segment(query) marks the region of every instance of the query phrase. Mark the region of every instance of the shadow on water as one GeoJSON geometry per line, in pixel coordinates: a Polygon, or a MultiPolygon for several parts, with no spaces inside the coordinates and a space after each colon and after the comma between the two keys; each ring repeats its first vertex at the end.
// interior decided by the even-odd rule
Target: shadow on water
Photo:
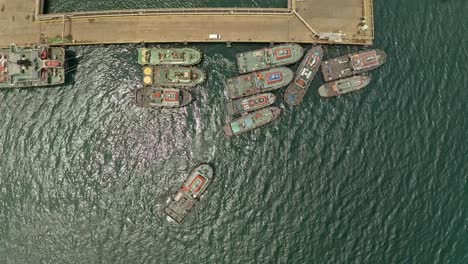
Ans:
{"type": "Polygon", "coordinates": [[[65,81],[65,85],[70,85],[74,84],[76,80],[75,78],[76,72],[80,62],[80,57],[76,55],[76,51],[71,51],[73,50],[66,49],[66,68],[65,81]]]}

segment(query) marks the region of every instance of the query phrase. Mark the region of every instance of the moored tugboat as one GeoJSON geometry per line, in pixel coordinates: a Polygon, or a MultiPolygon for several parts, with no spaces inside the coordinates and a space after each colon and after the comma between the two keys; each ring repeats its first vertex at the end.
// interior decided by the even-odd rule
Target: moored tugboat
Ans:
{"type": "Polygon", "coordinates": [[[224,131],[227,136],[236,136],[252,130],[256,129],[269,123],[273,121],[278,118],[281,112],[281,109],[277,107],[270,107],[264,108],[250,113],[235,120],[224,126],[224,131]]]}
{"type": "Polygon", "coordinates": [[[204,82],[206,78],[205,73],[201,70],[196,68],[190,67],[182,67],[178,66],[170,67],[162,67],[145,66],[143,69],[144,76],[143,79],[143,86],[150,86],[175,87],[191,87],[195,86],[204,82]]]}
{"type": "Polygon", "coordinates": [[[206,164],[202,164],[194,169],[189,175],[185,182],[181,187],[175,194],[170,202],[164,209],[164,213],[177,223],[182,223],[186,217],[195,205],[206,190],[213,178],[213,169],[210,165],[206,164]]]}
{"type": "Polygon", "coordinates": [[[271,93],[263,93],[265,94],[260,94],[249,97],[238,99],[227,103],[226,106],[228,114],[233,115],[243,114],[249,112],[257,110],[265,107],[270,105],[274,103],[276,99],[275,95],[271,93]]]}
{"type": "Polygon", "coordinates": [[[237,63],[239,68],[239,73],[244,74],[244,73],[262,70],[274,67],[282,66],[295,63],[300,60],[303,55],[303,49],[300,45],[296,44],[285,44],[281,45],[278,45],[271,48],[265,48],[236,54],[237,63]]]}
{"type": "Polygon", "coordinates": [[[286,103],[292,106],[297,106],[302,102],[305,95],[320,66],[323,56],[323,49],[319,46],[314,46],[308,51],[300,65],[296,71],[296,75],[294,80],[287,88],[284,95],[284,99],[286,103]]]}
{"type": "Polygon", "coordinates": [[[336,96],[359,90],[365,87],[370,83],[371,79],[370,77],[362,75],[357,75],[359,76],[354,76],[347,78],[334,81],[326,83],[320,87],[319,87],[318,91],[320,96],[325,97],[329,97],[336,96]]]}
{"type": "Polygon", "coordinates": [[[343,56],[328,60],[322,62],[322,71],[323,77],[325,82],[327,82],[363,73],[377,68],[386,62],[386,55],[384,51],[377,49],[369,50],[343,56]]]}
{"type": "Polygon", "coordinates": [[[136,104],[141,107],[148,108],[176,108],[183,107],[189,104],[192,100],[191,94],[187,91],[181,89],[171,88],[144,87],[136,91],[136,104]]]}
{"type": "Polygon", "coordinates": [[[201,52],[195,49],[191,48],[168,48],[170,49],[156,48],[149,49],[145,48],[138,48],[138,63],[142,65],[176,65],[187,66],[194,65],[200,63],[202,56],[201,52]]]}
{"type": "Polygon", "coordinates": [[[267,70],[246,74],[226,79],[225,86],[225,95],[231,99],[235,99],[260,93],[265,92],[272,91],[278,89],[287,85],[292,81],[294,74],[292,70],[286,67],[280,67],[267,70]]]}
{"type": "Polygon", "coordinates": [[[18,47],[12,44],[9,48],[0,49],[0,88],[25,88],[32,87],[51,86],[65,83],[66,64],[65,61],[65,49],[57,47],[50,47],[46,45],[37,45],[30,47],[18,47]]]}

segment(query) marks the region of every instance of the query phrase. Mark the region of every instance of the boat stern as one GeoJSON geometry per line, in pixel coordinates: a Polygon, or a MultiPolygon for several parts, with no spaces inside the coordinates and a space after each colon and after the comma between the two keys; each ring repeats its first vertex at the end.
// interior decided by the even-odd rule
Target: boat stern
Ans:
{"type": "Polygon", "coordinates": [[[223,128],[225,135],[229,137],[233,136],[233,131],[232,131],[230,123],[228,124],[226,124],[223,128]]]}
{"type": "Polygon", "coordinates": [[[180,89],[180,90],[182,97],[180,104],[180,108],[181,107],[185,106],[189,104],[193,101],[193,97],[192,97],[191,93],[183,89],[180,89]]]}
{"type": "Polygon", "coordinates": [[[277,119],[280,115],[281,113],[281,109],[278,107],[270,107],[270,111],[271,111],[273,117],[272,120],[273,120],[277,119]]]}
{"type": "Polygon", "coordinates": [[[323,85],[318,88],[318,92],[321,97],[329,97],[328,93],[327,92],[326,86],[324,85],[323,85]]]}

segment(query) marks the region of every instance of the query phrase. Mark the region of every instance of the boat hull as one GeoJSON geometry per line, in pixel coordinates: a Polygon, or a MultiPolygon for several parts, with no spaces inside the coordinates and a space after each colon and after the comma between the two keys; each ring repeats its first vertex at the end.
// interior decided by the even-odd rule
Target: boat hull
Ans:
{"type": "Polygon", "coordinates": [[[46,45],[38,45],[27,47],[16,47],[16,45],[11,45],[10,48],[0,49],[0,89],[5,88],[19,88],[42,87],[49,87],[65,83],[66,66],[66,58],[65,49],[58,47],[50,47],[46,45]]]}
{"type": "Polygon", "coordinates": [[[292,81],[294,74],[292,70],[286,67],[278,67],[267,70],[250,73],[226,79],[225,84],[225,95],[231,99],[235,99],[271,91],[279,89],[287,85],[292,81]]]}
{"type": "Polygon", "coordinates": [[[167,49],[157,48],[150,49],[144,48],[140,48],[138,51],[138,63],[142,65],[173,65],[188,66],[195,65],[201,62],[202,58],[201,52],[195,49],[191,48],[171,48],[167,49]]]}
{"type": "Polygon", "coordinates": [[[205,192],[208,187],[211,183],[213,178],[213,169],[210,165],[206,164],[202,164],[194,169],[189,175],[182,186],[178,190],[174,195],[171,200],[169,204],[164,208],[164,213],[173,220],[177,223],[182,223],[186,217],[197,203],[199,202],[200,198],[205,192]]]}
{"type": "Polygon", "coordinates": [[[143,85],[146,86],[176,87],[193,87],[197,85],[201,84],[205,81],[206,77],[205,73],[201,70],[197,68],[192,67],[172,66],[144,66],[143,69],[143,85]]]}
{"type": "Polygon", "coordinates": [[[145,88],[138,89],[135,93],[135,101],[136,105],[145,108],[159,109],[160,108],[178,108],[187,106],[192,100],[192,95],[188,91],[181,89],[171,88],[143,87],[145,88]]]}
{"type": "Polygon", "coordinates": [[[371,78],[367,76],[354,76],[346,78],[326,83],[320,87],[319,86],[318,92],[320,96],[325,97],[333,97],[352,92],[357,91],[367,86],[371,82],[371,78]]]}
{"type": "Polygon", "coordinates": [[[223,127],[226,136],[236,136],[250,131],[261,127],[270,123],[278,118],[281,112],[281,109],[277,107],[270,107],[265,108],[252,112],[233,121],[223,127]]]}
{"type": "Polygon", "coordinates": [[[373,50],[369,50],[343,56],[328,60],[322,62],[322,71],[323,77],[325,82],[327,82],[363,73],[378,68],[386,62],[386,55],[384,51],[377,49],[373,50]]]}
{"type": "Polygon", "coordinates": [[[315,77],[317,73],[321,63],[323,56],[323,50],[321,46],[314,46],[308,51],[296,72],[296,76],[293,82],[289,84],[285,92],[284,97],[285,102],[289,105],[293,106],[297,106],[302,102],[305,95],[308,90],[311,83],[315,77]]]}
{"type": "Polygon", "coordinates": [[[295,63],[300,60],[303,55],[303,49],[300,45],[292,43],[293,44],[288,44],[278,45],[270,48],[266,48],[250,51],[239,53],[236,56],[237,63],[239,68],[239,73],[241,74],[267,69],[273,67],[283,66],[295,63]]]}
{"type": "Polygon", "coordinates": [[[259,109],[266,107],[274,103],[276,99],[275,95],[271,93],[263,93],[265,94],[260,94],[249,97],[244,98],[235,100],[227,103],[226,107],[228,114],[233,115],[237,115],[258,110],[259,109]]]}

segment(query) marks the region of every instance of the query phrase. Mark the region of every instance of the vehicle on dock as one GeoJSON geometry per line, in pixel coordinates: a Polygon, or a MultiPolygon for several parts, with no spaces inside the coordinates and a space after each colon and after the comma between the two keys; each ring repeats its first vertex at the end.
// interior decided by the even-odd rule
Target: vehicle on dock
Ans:
{"type": "Polygon", "coordinates": [[[265,48],[236,54],[237,63],[239,68],[239,73],[243,74],[244,73],[262,70],[274,67],[282,66],[295,63],[300,60],[303,55],[303,49],[300,45],[292,43],[293,44],[287,44],[279,45],[269,48],[265,48]]]}
{"type": "Polygon", "coordinates": [[[375,69],[380,66],[386,62],[386,55],[384,51],[377,49],[372,50],[368,50],[352,54],[347,54],[347,55],[328,60],[322,62],[322,72],[325,82],[331,81],[359,74],[375,69]]]}
{"type": "Polygon", "coordinates": [[[370,77],[363,75],[354,76],[334,81],[326,83],[320,87],[319,87],[318,91],[320,96],[325,97],[329,97],[336,96],[359,90],[365,87],[370,83],[371,79],[370,77]]]}
{"type": "Polygon", "coordinates": [[[143,87],[143,88],[136,90],[136,104],[141,107],[150,108],[176,108],[183,107],[187,105],[192,101],[192,97],[190,93],[182,89],[172,88],[143,87]]]}
{"type": "Polygon", "coordinates": [[[177,65],[186,66],[195,65],[201,62],[202,58],[202,53],[196,49],[192,48],[171,48],[167,49],[161,48],[150,48],[152,49],[144,48],[138,48],[138,63],[142,65],[177,65]]]}
{"type": "Polygon", "coordinates": [[[240,75],[235,77],[226,79],[225,86],[225,95],[231,99],[235,99],[260,93],[265,92],[272,91],[278,89],[287,85],[292,81],[294,74],[292,70],[286,67],[279,67],[267,70],[240,75]]]}
{"type": "Polygon", "coordinates": [[[189,175],[184,183],[174,195],[170,202],[164,209],[164,213],[177,223],[182,223],[185,218],[196,204],[198,203],[200,198],[206,190],[213,178],[213,169],[210,165],[206,164],[202,164],[194,169],[189,175]]]}
{"type": "Polygon", "coordinates": [[[267,124],[273,121],[278,118],[281,112],[281,109],[277,107],[272,107],[270,106],[245,115],[235,120],[224,126],[224,131],[227,136],[232,136],[236,135],[236,136],[244,133],[258,128],[267,124]]]}
{"type": "Polygon", "coordinates": [[[274,103],[276,99],[275,95],[271,93],[264,93],[248,97],[235,100],[227,103],[226,107],[228,114],[232,115],[236,115],[254,111],[268,106],[274,103]]]}
{"type": "Polygon", "coordinates": [[[149,66],[145,66],[143,69],[144,76],[143,79],[143,85],[148,86],[177,87],[192,87],[202,83],[205,81],[206,77],[205,73],[202,70],[192,67],[175,66],[171,67],[149,66]]]}
{"type": "Polygon", "coordinates": [[[295,79],[287,88],[284,95],[284,99],[287,104],[293,106],[297,106],[302,102],[305,95],[311,83],[315,77],[320,66],[323,56],[323,50],[321,46],[314,46],[308,51],[300,65],[296,71],[295,79]]]}
{"type": "Polygon", "coordinates": [[[37,45],[29,47],[19,47],[12,45],[8,48],[0,49],[0,88],[20,88],[35,87],[59,85],[65,82],[66,65],[65,60],[65,49],[57,47],[50,47],[47,45],[37,45]]]}

